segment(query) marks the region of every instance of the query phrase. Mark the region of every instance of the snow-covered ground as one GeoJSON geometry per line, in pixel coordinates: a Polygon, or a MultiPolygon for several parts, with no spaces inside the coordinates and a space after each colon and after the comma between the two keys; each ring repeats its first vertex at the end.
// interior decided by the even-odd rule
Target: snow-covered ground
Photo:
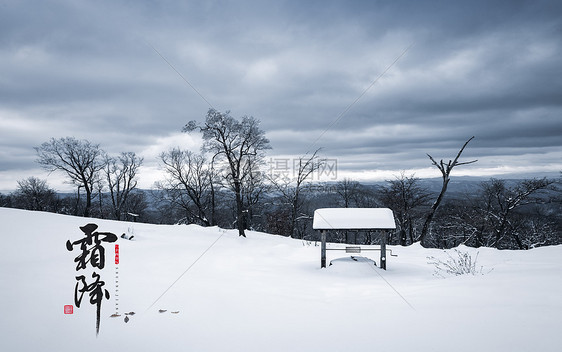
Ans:
{"type": "MultiPolygon", "coordinates": [[[[240,238],[235,231],[198,227],[137,224],[0,208],[1,239],[0,256],[0,351],[345,351],[561,351],[562,344],[562,245],[523,251],[459,248],[474,255],[479,252],[478,263],[486,274],[439,278],[433,275],[434,267],[428,263],[428,256],[448,259],[445,251],[424,249],[417,245],[404,248],[389,246],[398,257],[388,257],[388,271],[383,271],[361,256],[356,262],[343,252],[329,251],[328,258],[334,265],[320,270],[320,248],[311,243],[249,231],[247,238],[240,238]],[[115,311],[115,285],[114,244],[106,244],[106,268],[100,272],[112,297],[103,301],[99,337],[95,333],[95,309],[85,296],[80,309],[74,308],[74,314],[64,314],[63,306],[73,304],[77,250],[70,252],[64,247],[67,240],[77,240],[83,235],[79,228],[90,222],[97,223],[99,230],[118,234],[134,232],[134,241],[120,239],[119,288],[119,313],[136,312],[127,324],[122,317],[110,318],[115,311]]],[[[378,261],[378,252],[366,252],[365,256],[378,261]]]]}

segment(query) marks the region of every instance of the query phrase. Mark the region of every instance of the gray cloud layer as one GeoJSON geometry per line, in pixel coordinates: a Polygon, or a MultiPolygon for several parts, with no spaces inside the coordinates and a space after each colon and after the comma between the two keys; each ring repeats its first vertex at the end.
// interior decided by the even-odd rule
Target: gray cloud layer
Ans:
{"type": "Polygon", "coordinates": [[[0,188],[15,187],[14,169],[21,180],[23,170],[35,169],[33,148],[52,137],[74,136],[98,143],[109,152],[134,151],[145,156],[148,169],[156,167],[155,155],[179,137],[175,136],[187,120],[202,119],[209,106],[150,47],[156,48],[217,110],[231,110],[234,116],[252,115],[260,119],[274,148],[270,156],[297,156],[321,146],[325,156],[338,159],[340,172],[375,176],[377,170],[421,170],[431,167],[425,153],[450,159],[468,137],[477,136],[465,153],[480,162],[471,166],[473,174],[490,174],[494,172],[551,171],[562,170],[562,63],[562,4],[556,1],[405,1],[279,1],[268,3],[260,1],[134,1],[11,1],[0,4],[0,175],[0,188]],[[410,44],[411,48],[348,112],[334,122],[410,44]]]}

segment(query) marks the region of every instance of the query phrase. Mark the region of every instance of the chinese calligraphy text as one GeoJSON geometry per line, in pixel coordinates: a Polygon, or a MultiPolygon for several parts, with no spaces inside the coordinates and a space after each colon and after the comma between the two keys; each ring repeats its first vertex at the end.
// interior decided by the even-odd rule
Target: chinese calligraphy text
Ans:
{"type": "MultiPolygon", "coordinates": [[[[74,260],[76,267],[76,271],[82,274],[89,266],[93,269],[97,269],[102,270],[105,266],[105,249],[102,244],[105,242],[109,243],[117,241],[117,236],[112,233],[95,231],[99,227],[95,224],[91,223],[79,228],[85,236],[80,239],[73,242],[69,240],[65,243],[68,251],[72,251],[78,246],[80,253],[74,260]]],[[[109,291],[104,288],[105,282],[101,280],[101,276],[95,270],[91,274],[92,281],[87,281],[87,275],[79,275],[75,277],[76,283],[74,293],[74,302],[77,308],[80,308],[84,294],[88,293],[90,305],[91,304],[96,306],[96,337],[99,333],[102,300],[110,298],[109,291]]]]}

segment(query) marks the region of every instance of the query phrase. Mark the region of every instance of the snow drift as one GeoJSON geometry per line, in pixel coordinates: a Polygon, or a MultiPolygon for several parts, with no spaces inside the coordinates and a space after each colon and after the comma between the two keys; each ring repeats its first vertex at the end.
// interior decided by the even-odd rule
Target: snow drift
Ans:
{"type": "Polygon", "coordinates": [[[478,262],[487,274],[437,278],[426,257],[448,258],[444,251],[424,249],[417,245],[406,247],[389,246],[398,257],[389,257],[387,272],[377,268],[371,259],[377,260],[378,253],[352,259],[343,252],[329,252],[328,259],[334,265],[320,270],[320,249],[313,243],[249,231],[246,238],[239,237],[235,231],[189,225],[177,226],[137,224],[0,208],[1,237],[0,262],[0,351],[333,351],[356,350],[403,351],[558,351],[562,343],[560,332],[562,305],[562,246],[546,247],[525,251],[500,251],[493,249],[459,248],[474,255],[479,252],[478,262]],[[103,302],[99,337],[95,336],[95,307],[86,302],[72,314],[64,314],[63,306],[73,304],[75,279],[75,253],[66,250],[65,241],[83,236],[78,228],[88,223],[98,224],[98,230],[135,236],[132,241],[119,238],[119,318],[109,317],[116,311],[113,253],[112,245],[106,245],[106,268],[100,271],[111,297],[103,302]],[[124,322],[125,312],[133,312],[128,323],[124,322]]]}

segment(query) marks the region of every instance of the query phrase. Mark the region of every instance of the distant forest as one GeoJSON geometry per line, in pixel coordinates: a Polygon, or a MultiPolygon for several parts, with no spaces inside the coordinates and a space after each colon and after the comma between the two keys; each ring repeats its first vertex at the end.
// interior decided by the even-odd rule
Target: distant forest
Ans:
{"type": "MultiPolygon", "coordinates": [[[[505,249],[527,249],[541,246],[562,244],[562,194],[559,180],[550,182],[548,186],[529,193],[530,184],[538,180],[491,179],[486,181],[464,180],[453,182],[432,223],[427,246],[437,248],[450,248],[462,244],[475,247],[484,246],[505,249]]],[[[385,182],[365,184],[350,180],[331,183],[308,183],[301,189],[298,216],[291,231],[291,207],[286,196],[271,187],[265,192],[249,207],[244,220],[247,229],[296,238],[311,242],[319,240],[319,234],[312,229],[312,217],[315,209],[329,207],[387,207],[393,209],[398,229],[388,238],[388,243],[396,245],[409,245],[420,240],[420,233],[427,213],[438,194],[440,179],[421,179],[403,175],[385,182]]],[[[233,194],[224,188],[216,192],[213,224],[206,223],[194,215],[196,206],[192,204],[185,207],[170,199],[166,191],[159,189],[149,190],[133,189],[122,209],[121,220],[158,224],[183,224],[194,223],[204,226],[219,226],[223,228],[235,228],[236,218],[235,200],[233,194]]],[[[0,206],[73,215],[83,215],[86,200],[77,194],[58,194],[43,181],[31,177],[20,182],[17,190],[9,194],[0,194],[0,206]]],[[[111,201],[111,193],[98,191],[95,196],[89,217],[106,219],[117,219],[111,201]]],[[[363,232],[342,232],[331,231],[328,241],[355,244],[378,244],[377,234],[363,232]]]]}
{"type": "MultiPolygon", "coordinates": [[[[239,235],[245,237],[247,229],[301,239],[305,243],[319,240],[319,234],[312,229],[314,209],[333,207],[386,207],[393,210],[397,227],[394,233],[385,235],[389,244],[406,246],[416,242],[427,248],[450,248],[462,244],[475,247],[487,246],[502,249],[526,249],[562,243],[562,186],[560,178],[470,181],[464,178],[451,177],[452,168],[474,163],[478,160],[461,161],[462,152],[474,137],[468,139],[453,159],[438,162],[428,153],[429,161],[442,173],[439,179],[420,179],[404,172],[385,182],[365,184],[349,179],[320,182],[320,174],[335,176],[335,167],[330,160],[321,158],[319,149],[295,159],[277,159],[267,165],[264,152],[271,148],[258,120],[247,116],[237,119],[210,108],[203,124],[192,121],[185,125],[183,132],[201,134],[205,143],[199,152],[176,147],[161,153],[162,177],[151,190],[137,189],[138,172],[144,160],[130,151],[111,157],[96,144],[70,137],[50,140],[35,148],[38,157],[37,161],[46,171],[63,173],[76,190],[73,194],[59,194],[44,181],[33,176],[18,181],[18,188],[10,194],[0,194],[0,206],[80,216],[161,224],[196,224],[237,230],[239,235]]],[[[378,244],[382,234],[363,231],[334,231],[328,232],[328,241],[353,244],[378,244]]]]}

